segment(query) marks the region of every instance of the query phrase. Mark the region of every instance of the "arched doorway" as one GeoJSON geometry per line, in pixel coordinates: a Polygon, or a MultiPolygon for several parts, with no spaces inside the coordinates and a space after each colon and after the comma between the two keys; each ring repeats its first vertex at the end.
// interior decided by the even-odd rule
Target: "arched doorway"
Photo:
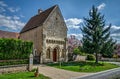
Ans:
{"type": "Polygon", "coordinates": [[[39,64],[40,62],[40,53],[38,53],[37,49],[34,49],[33,56],[33,64],[39,64]]]}
{"type": "Polygon", "coordinates": [[[53,53],[53,62],[56,62],[57,60],[57,50],[58,49],[54,48],[53,53]]]}

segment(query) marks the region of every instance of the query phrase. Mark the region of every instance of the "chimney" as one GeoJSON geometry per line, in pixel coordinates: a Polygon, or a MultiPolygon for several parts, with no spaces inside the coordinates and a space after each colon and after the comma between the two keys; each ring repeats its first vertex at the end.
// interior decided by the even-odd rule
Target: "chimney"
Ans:
{"type": "Polygon", "coordinates": [[[42,9],[38,9],[38,15],[44,11],[42,9]]]}

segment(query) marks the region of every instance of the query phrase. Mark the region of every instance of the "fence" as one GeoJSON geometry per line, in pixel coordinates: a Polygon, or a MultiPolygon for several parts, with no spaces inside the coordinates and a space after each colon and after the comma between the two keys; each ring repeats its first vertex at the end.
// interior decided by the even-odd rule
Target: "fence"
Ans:
{"type": "Polygon", "coordinates": [[[113,61],[117,62],[120,62],[120,58],[101,58],[100,61],[108,61],[115,62],[113,61]]]}
{"type": "Polygon", "coordinates": [[[10,72],[14,73],[14,72],[27,71],[28,69],[28,64],[23,64],[21,65],[12,65],[4,66],[0,66],[0,74],[8,73],[12,73],[10,72]]]}
{"type": "Polygon", "coordinates": [[[28,64],[28,59],[16,59],[14,60],[0,60],[0,66],[11,65],[26,64],[28,64]]]}

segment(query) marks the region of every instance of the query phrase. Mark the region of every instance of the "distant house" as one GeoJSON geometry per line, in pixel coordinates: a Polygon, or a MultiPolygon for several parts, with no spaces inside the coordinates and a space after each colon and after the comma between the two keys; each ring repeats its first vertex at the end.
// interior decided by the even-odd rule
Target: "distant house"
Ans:
{"type": "Polygon", "coordinates": [[[0,38],[11,38],[18,39],[19,37],[19,33],[13,32],[4,31],[0,30],[0,38]]]}
{"type": "Polygon", "coordinates": [[[41,63],[52,62],[56,62],[61,60],[62,58],[65,61],[67,61],[67,54],[68,54],[66,49],[67,43],[66,45],[67,41],[67,30],[68,30],[65,23],[64,19],[58,6],[59,5],[54,5],[56,6],[53,6],[44,11],[42,10],[38,10],[38,14],[37,14],[31,18],[28,22],[23,28],[20,33],[20,39],[32,41],[34,45],[34,50],[33,55],[36,56],[41,57],[39,58],[38,59],[41,63]]]}

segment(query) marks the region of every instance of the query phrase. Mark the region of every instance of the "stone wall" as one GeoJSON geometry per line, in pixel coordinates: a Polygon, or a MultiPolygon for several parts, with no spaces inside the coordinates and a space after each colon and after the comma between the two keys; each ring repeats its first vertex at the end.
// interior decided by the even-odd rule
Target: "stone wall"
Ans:
{"type": "Polygon", "coordinates": [[[12,73],[16,72],[27,71],[28,69],[28,65],[12,65],[10,66],[0,66],[0,74],[7,73],[12,73]]]}
{"type": "Polygon", "coordinates": [[[76,55],[74,59],[73,57],[74,61],[86,61],[86,56],[84,56],[76,55]]]}

